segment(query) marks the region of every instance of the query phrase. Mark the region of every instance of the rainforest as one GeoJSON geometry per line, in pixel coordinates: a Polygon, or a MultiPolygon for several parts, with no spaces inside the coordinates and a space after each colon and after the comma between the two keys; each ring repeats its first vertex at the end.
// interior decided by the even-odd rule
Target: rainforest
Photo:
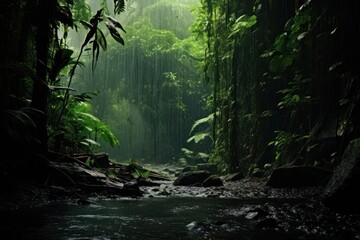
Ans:
{"type": "Polygon", "coordinates": [[[360,184],[360,22],[357,17],[360,2],[356,0],[127,0],[2,0],[0,4],[0,155],[0,230],[3,239],[182,239],[186,240],[277,239],[360,239],[360,198],[357,192],[360,184]]]}

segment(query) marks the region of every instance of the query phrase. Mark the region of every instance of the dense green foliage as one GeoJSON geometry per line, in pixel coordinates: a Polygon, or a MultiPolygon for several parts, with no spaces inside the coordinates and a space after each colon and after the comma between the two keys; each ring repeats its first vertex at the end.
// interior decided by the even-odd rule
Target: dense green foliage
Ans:
{"type": "MultiPolygon", "coordinates": [[[[204,53],[204,46],[192,36],[188,30],[195,17],[191,12],[192,7],[197,1],[134,1],[128,6],[135,11],[125,11],[123,17],[126,24],[126,32],[124,36],[126,43],[123,48],[113,43],[106,52],[100,56],[96,68],[93,73],[86,69],[78,74],[82,77],[78,81],[83,84],[78,87],[84,91],[100,91],[99,95],[94,100],[94,108],[99,116],[110,125],[120,140],[120,148],[105,148],[114,158],[124,161],[130,158],[144,159],[154,162],[165,162],[182,155],[181,148],[185,147],[194,148],[193,144],[186,141],[192,124],[195,120],[205,114],[203,96],[207,91],[208,87],[203,80],[201,66],[204,53]]],[[[196,147],[196,151],[208,149],[196,147]]]]}
{"type": "MultiPolygon", "coordinates": [[[[91,93],[72,93],[76,90],[71,86],[76,69],[83,66],[81,59],[82,54],[88,46],[92,51],[93,65],[97,61],[100,49],[105,51],[108,40],[98,25],[108,18],[101,9],[93,13],[84,1],[47,1],[18,0],[20,1],[3,1],[0,7],[0,15],[4,24],[1,28],[2,32],[6,37],[1,40],[1,49],[2,53],[0,65],[1,71],[0,96],[1,94],[0,123],[1,138],[4,143],[4,156],[1,163],[5,171],[17,171],[16,175],[30,169],[41,172],[46,165],[46,156],[49,151],[57,151],[70,154],[80,152],[98,151],[100,147],[99,139],[110,145],[118,145],[118,140],[107,125],[94,116],[89,104],[92,97],[91,93]],[[67,44],[67,40],[69,29],[80,29],[82,24],[87,32],[81,48],[76,57],[67,44]]],[[[115,40],[123,44],[120,40],[121,36],[115,22],[107,28],[115,40]]],[[[114,14],[118,14],[124,10],[124,1],[114,0],[114,14]]]]}
{"type": "Polygon", "coordinates": [[[31,157],[28,153],[43,154],[49,150],[67,153],[86,152],[105,150],[117,159],[144,158],[152,161],[165,162],[177,157],[210,154],[210,161],[217,163],[223,172],[248,171],[257,167],[297,164],[308,164],[332,168],[338,164],[342,152],[350,140],[359,137],[359,37],[354,34],[360,27],[355,15],[359,5],[357,0],[343,1],[233,0],[183,0],[179,1],[161,0],[98,1],[72,0],[4,0],[0,6],[1,33],[0,46],[1,55],[0,62],[0,130],[6,151],[4,161],[31,157]]]}
{"type": "Polygon", "coordinates": [[[256,165],[262,168],[267,162],[275,165],[294,164],[307,164],[328,167],[335,166],[340,155],[349,140],[359,135],[359,129],[356,123],[359,117],[357,112],[359,87],[357,81],[359,61],[358,57],[359,45],[351,32],[359,30],[359,24],[354,21],[354,8],[359,5],[355,0],[344,4],[339,1],[267,1],[263,0],[231,1],[221,1],[203,0],[199,11],[197,23],[194,27],[200,37],[207,41],[205,70],[213,91],[209,104],[214,114],[213,135],[215,146],[212,156],[213,161],[225,163],[230,171],[253,169],[256,165]]]}

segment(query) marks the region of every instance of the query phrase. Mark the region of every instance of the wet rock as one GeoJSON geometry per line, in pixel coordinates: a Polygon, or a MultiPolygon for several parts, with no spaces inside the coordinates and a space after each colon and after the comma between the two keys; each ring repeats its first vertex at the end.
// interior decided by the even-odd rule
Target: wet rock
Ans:
{"type": "Polygon", "coordinates": [[[322,199],[323,203],[327,206],[331,208],[339,211],[352,212],[360,213],[360,195],[357,194],[360,183],[360,138],[350,142],[345,151],[342,157],[342,161],[336,169],[332,177],[326,187],[323,194],[322,199]]]}
{"type": "Polygon", "coordinates": [[[245,217],[247,219],[257,219],[266,217],[269,213],[261,208],[257,208],[253,209],[248,212],[247,213],[245,217]]]}
{"type": "Polygon", "coordinates": [[[239,172],[231,174],[225,176],[223,179],[225,181],[236,181],[240,180],[244,178],[244,176],[242,172],[239,172]]]}
{"type": "Polygon", "coordinates": [[[195,222],[192,222],[186,225],[186,227],[188,230],[192,230],[197,226],[197,222],[193,221],[195,222]]]}
{"type": "Polygon", "coordinates": [[[138,181],[133,180],[133,181],[126,182],[124,185],[124,187],[129,188],[137,189],[139,188],[139,184],[138,181]]]}
{"type": "Polygon", "coordinates": [[[196,166],[190,165],[185,166],[182,170],[182,172],[186,172],[195,171],[197,170],[196,166]]]}
{"type": "Polygon", "coordinates": [[[247,219],[254,219],[257,215],[257,213],[255,212],[250,212],[244,217],[247,219]]]}
{"type": "Polygon", "coordinates": [[[149,179],[138,179],[137,181],[139,186],[160,186],[160,184],[152,181],[149,179]]]}
{"type": "Polygon", "coordinates": [[[260,228],[265,228],[274,229],[278,227],[278,221],[273,218],[263,218],[265,219],[261,219],[257,221],[256,226],[260,228]]]}
{"type": "Polygon", "coordinates": [[[48,180],[48,184],[51,184],[57,186],[73,186],[78,183],[91,184],[98,184],[101,182],[106,181],[107,178],[105,174],[89,169],[88,169],[83,166],[76,163],[66,163],[68,162],[61,163],[55,162],[51,162],[50,167],[50,172],[51,174],[48,180]]]}
{"type": "Polygon", "coordinates": [[[259,168],[255,168],[251,174],[251,177],[261,178],[264,177],[265,173],[265,171],[259,168]]]}
{"type": "Polygon", "coordinates": [[[191,171],[193,172],[189,172],[181,173],[173,183],[173,185],[180,185],[185,186],[196,185],[201,186],[202,183],[211,175],[210,172],[206,171],[191,171]]]}
{"type": "Polygon", "coordinates": [[[177,172],[176,171],[175,169],[164,168],[166,169],[163,169],[163,171],[169,174],[173,175],[177,172]]]}
{"type": "Polygon", "coordinates": [[[219,176],[213,175],[210,176],[202,182],[202,186],[205,187],[220,186],[224,186],[222,181],[219,176]]]}
{"type": "Polygon", "coordinates": [[[92,205],[97,205],[95,202],[85,198],[81,198],[77,199],[76,203],[79,205],[89,205],[94,204],[92,205]]]}
{"type": "Polygon", "coordinates": [[[125,184],[120,182],[115,179],[110,179],[101,173],[94,171],[87,170],[83,172],[79,169],[80,167],[78,166],[77,172],[72,172],[70,176],[74,178],[74,174],[78,175],[76,179],[76,188],[80,190],[86,194],[100,194],[129,197],[138,197],[142,195],[137,182],[129,182],[125,184]]]}
{"type": "Polygon", "coordinates": [[[278,168],[274,170],[266,184],[268,186],[278,188],[296,188],[309,187],[322,186],[326,185],[332,175],[332,171],[312,166],[291,166],[285,167],[278,168]]]}
{"type": "Polygon", "coordinates": [[[138,183],[136,181],[132,181],[132,182],[125,183],[122,189],[120,189],[117,191],[120,196],[138,197],[142,196],[143,194],[139,187],[138,183]]]}

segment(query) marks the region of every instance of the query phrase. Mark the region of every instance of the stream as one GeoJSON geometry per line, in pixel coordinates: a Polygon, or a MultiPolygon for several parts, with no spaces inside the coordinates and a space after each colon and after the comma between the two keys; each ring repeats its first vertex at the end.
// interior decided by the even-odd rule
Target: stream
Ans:
{"type": "Polygon", "coordinates": [[[152,197],[133,199],[93,199],[92,204],[80,205],[72,201],[50,203],[50,204],[32,208],[13,211],[0,214],[2,239],[127,239],[160,240],[179,239],[238,240],[247,239],[258,240],[277,239],[318,239],[360,239],[359,229],[360,223],[359,216],[349,215],[345,216],[319,209],[316,203],[306,202],[302,200],[278,199],[242,199],[214,197],[179,197],[170,196],[166,197],[152,197]]]}

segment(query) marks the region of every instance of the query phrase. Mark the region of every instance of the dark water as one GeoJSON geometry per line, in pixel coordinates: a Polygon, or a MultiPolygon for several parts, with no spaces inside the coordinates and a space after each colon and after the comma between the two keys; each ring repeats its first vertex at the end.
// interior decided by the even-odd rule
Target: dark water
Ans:
{"type": "Polygon", "coordinates": [[[329,227],[331,217],[307,215],[314,210],[310,209],[308,214],[304,209],[304,204],[298,201],[264,200],[247,200],[216,198],[198,198],[169,197],[165,198],[126,199],[116,200],[102,200],[90,205],[79,205],[72,203],[57,203],[31,209],[2,214],[1,219],[1,239],[136,239],[148,240],[153,239],[165,240],[174,239],[206,239],[210,240],[231,239],[243,240],[248,239],[256,240],[279,239],[357,239],[358,235],[353,231],[337,225],[336,223],[329,227]],[[278,216],[276,221],[267,221],[266,219],[274,218],[274,211],[278,216]],[[307,221],[325,221],[327,218],[329,222],[319,222],[302,224],[307,221]],[[289,218],[285,222],[281,222],[281,216],[289,218]],[[254,214],[262,215],[258,219],[254,214]]]}

